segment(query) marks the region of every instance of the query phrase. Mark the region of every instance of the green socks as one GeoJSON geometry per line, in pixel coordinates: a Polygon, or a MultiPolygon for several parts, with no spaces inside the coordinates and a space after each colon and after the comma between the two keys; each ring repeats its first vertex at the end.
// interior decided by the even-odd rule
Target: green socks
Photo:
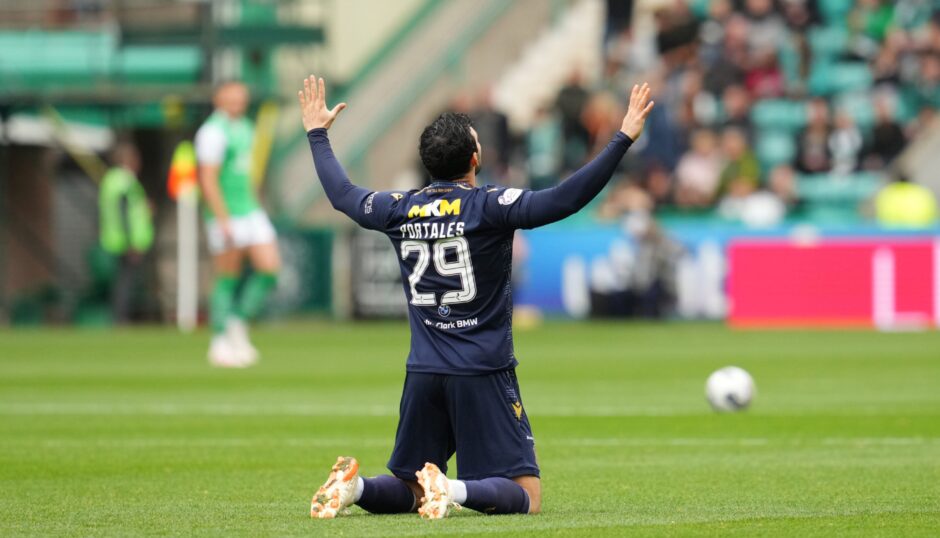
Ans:
{"type": "Polygon", "coordinates": [[[210,301],[210,325],[214,334],[225,333],[227,320],[232,316],[249,321],[255,319],[264,306],[268,296],[275,287],[277,282],[277,274],[262,272],[256,272],[251,275],[241,291],[241,296],[236,306],[235,295],[238,288],[239,278],[228,275],[220,275],[216,277],[214,286],[210,301]]]}
{"type": "Polygon", "coordinates": [[[232,313],[235,295],[238,283],[238,278],[230,275],[218,275],[215,279],[215,283],[210,300],[210,325],[214,334],[221,334],[225,332],[227,319],[232,313]]]}
{"type": "Polygon", "coordinates": [[[244,320],[254,320],[260,313],[265,304],[267,298],[271,292],[276,287],[277,279],[277,275],[273,273],[263,272],[255,272],[249,278],[242,291],[240,300],[235,311],[235,315],[244,320]]]}

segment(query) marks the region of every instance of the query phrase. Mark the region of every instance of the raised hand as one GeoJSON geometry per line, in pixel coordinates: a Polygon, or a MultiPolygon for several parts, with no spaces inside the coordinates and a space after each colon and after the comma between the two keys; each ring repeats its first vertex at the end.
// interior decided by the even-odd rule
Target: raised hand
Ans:
{"type": "Polygon", "coordinates": [[[346,103],[340,103],[332,109],[328,109],[326,103],[326,95],[324,79],[312,75],[304,80],[304,89],[298,92],[298,98],[301,108],[303,125],[306,131],[318,128],[329,128],[342,110],[346,108],[346,103]]]}
{"type": "Polygon", "coordinates": [[[642,86],[634,85],[631,94],[628,110],[623,120],[622,124],[621,131],[635,141],[642,133],[647,118],[655,103],[650,100],[651,91],[648,83],[644,83],[642,86]]]}

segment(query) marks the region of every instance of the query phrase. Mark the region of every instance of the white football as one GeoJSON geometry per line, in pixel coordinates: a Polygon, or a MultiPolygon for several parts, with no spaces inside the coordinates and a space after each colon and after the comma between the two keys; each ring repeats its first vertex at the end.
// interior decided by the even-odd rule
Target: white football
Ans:
{"type": "Polygon", "coordinates": [[[755,384],[750,374],[741,368],[729,365],[714,372],[708,377],[706,384],[706,398],[715,411],[730,412],[742,410],[748,407],[755,393],[755,384]]]}

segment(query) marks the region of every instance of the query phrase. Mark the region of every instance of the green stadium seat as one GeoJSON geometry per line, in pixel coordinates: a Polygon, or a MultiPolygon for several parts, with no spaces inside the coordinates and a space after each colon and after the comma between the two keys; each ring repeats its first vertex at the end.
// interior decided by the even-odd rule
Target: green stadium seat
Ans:
{"type": "Polygon", "coordinates": [[[118,70],[126,81],[134,83],[188,83],[197,81],[199,76],[202,62],[202,56],[198,48],[193,46],[179,45],[175,46],[129,46],[121,50],[118,56],[118,70]]]}
{"type": "Polygon", "coordinates": [[[902,90],[898,98],[895,103],[894,118],[897,122],[906,123],[914,119],[917,114],[917,109],[914,101],[908,93],[902,90]]]}
{"type": "Polygon", "coordinates": [[[864,91],[869,89],[873,83],[873,77],[867,65],[859,62],[840,62],[836,63],[821,61],[813,64],[808,84],[810,93],[817,95],[829,95],[837,93],[864,91]]]}
{"type": "Polygon", "coordinates": [[[834,110],[847,112],[854,120],[858,127],[864,131],[869,129],[873,126],[875,119],[875,115],[871,95],[866,92],[854,92],[840,94],[834,98],[834,110]]]}
{"type": "Polygon", "coordinates": [[[118,47],[116,36],[111,32],[69,31],[0,31],[0,86],[5,90],[29,91],[40,88],[49,89],[91,85],[120,76],[122,83],[189,83],[197,81],[201,68],[202,58],[197,46],[166,45],[118,47]]]}
{"type": "Polygon", "coordinates": [[[801,176],[797,182],[797,192],[805,202],[805,218],[818,224],[835,225],[851,225],[863,220],[858,207],[865,201],[870,199],[884,183],[882,177],[872,173],[859,173],[837,176],[826,173],[801,176]]]}
{"type": "Polygon", "coordinates": [[[755,146],[756,154],[762,168],[765,173],[778,165],[792,162],[796,154],[797,149],[794,134],[786,131],[763,131],[758,134],[755,146]]]}
{"type": "Polygon", "coordinates": [[[700,20],[704,20],[708,17],[710,6],[711,0],[689,0],[689,9],[694,16],[700,20]]]}
{"type": "Polygon", "coordinates": [[[817,7],[823,19],[829,24],[833,25],[838,24],[843,26],[846,22],[846,16],[850,13],[854,6],[854,0],[819,0],[817,7]]]}
{"type": "Polygon", "coordinates": [[[809,202],[821,205],[830,204],[839,205],[866,200],[875,194],[885,181],[877,174],[871,173],[857,173],[845,175],[835,175],[825,173],[821,174],[804,175],[798,178],[797,185],[797,191],[800,196],[809,202]]]}
{"type": "Polygon", "coordinates": [[[781,44],[778,50],[778,61],[788,87],[791,89],[800,84],[801,80],[800,73],[801,60],[799,52],[792,41],[788,39],[781,44]]]}
{"type": "Polygon", "coordinates": [[[759,101],[754,105],[751,111],[751,122],[759,129],[787,130],[797,131],[806,125],[806,106],[804,102],[779,99],[768,99],[759,101]]]}
{"type": "Polygon", "coordinates": [[[849,39],[849,32],[845,27],[839,26],[825,26],[812,28],[808,34],[808,41],[813,57],[817,59],[833,59],[838,57],[846,50],[849,39]]]}
{"type": "Polygon", "coordinates": [[[116,41],[113,35],[101,32],[70,31],[66,32],[24,31],[9,31],[0,33],[0,79],[5,89],[46,85],[57,87],[78,84],[88,84],[108,75],[113,63],[116,41]]]}
{"type": "Polygon", "coordinates": [[[865,220],[862,216],[857,205],[814,205],[810,204],[802,209],[801,215],[803,220],[810,222],[817,226],[836,227],[850,227],[859,225],[865,220]]]}

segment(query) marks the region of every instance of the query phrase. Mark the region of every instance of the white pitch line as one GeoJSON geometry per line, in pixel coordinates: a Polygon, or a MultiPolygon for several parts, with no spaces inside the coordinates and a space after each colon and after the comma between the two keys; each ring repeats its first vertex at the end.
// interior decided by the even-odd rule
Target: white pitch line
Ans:
{"type": "MultiPolygon", "coordinates": [[[[149,404],[74,403],[47,402],[27,403],[0,403],[0,415],[217,415],[248,416],[271,415],[308,416],[362,416],[385,417],[398,416],[398,407],[391,405],[316,405],[294,404],[272,405],[230,404],[171,404],[167,403],[149,404]]],[[[652,407],[625,407],[604,406],[600,407],[560,407],[538,408],[538,416],[567,417],[668,416],[695,414],[695,409],[652,407]]]]}
{"type": "Polygon", "coordinates": [[[774,446],[844,446],[848,447],[883,446],[908,446],[933,444],[940,445],[940,438],[910,437],[861,438],[849,437],[826,437],[821,439],[781,438],[776,439],[766,438],[614,438],[540,439],[547,444],[557,446],[588,447],[621,447],[668,446],[678,447],[735,446],[747,447],[774,446]]]}
{"type": "Polygon", "coordinates": [[[91,446],[105,448],[182,448],[200,447],[223,448],[266,446],[293,447],[324,447],[365,446],[374,447],[391,446],[393,438],[351,438],[347,439],[327,438],[243,438],[219,438],[211,439],[189,438],[151,438],[129,439],[45,439],[34,441],[21,441],[14,444],[31,445],[38,444],[44,448],[71,448],[91,446]]]}
{"type": "Polygon", "coordinates": [[[126,415],[130,416],[137,415],[177,416],[182,415],[237,416],[260,416],[277,415],[300,416],[370,416],[375,417],[398,416],[397,409],[390,406],[376,405],[372,406],[354,405],[289,405],[207,404],[99,404],[79,403],[75,404],[55,403],[0,404],[0,415],[126,415]]]}
{"type": "MultiPolygon", "coordinates": [[[[301,404],[275,404],[221,403],[215,404],[140,403],[0,402],[0,416],[228,416],[330,416],[353,417],[398,417],[398,405],[386,404],[339,404],[323,405],[301,404]]],[[[602,418],[633,417],[702,417],[714,415],[705,405],[680,407],[654,406],[566,406],[557,404],[544,406],[527,406],[530,416],[544,418],[580,418],[589,417],[602,418]]],[[[906,410],[874,405],[862,405],[832,409],[823,408],[779,407],[759,410],[761,416],[795,416],[811,413],[845,416],[885,416],[906,410]]]]}
{"type": "Polygon", "coordinates": [[[578,438],[571,439],[548,440],[545,444],[577,447],[630,446],[640,447],[647,446],[761,446],[769,444],[772,440],[765,438],[632,438],[578,438]]]}
{"type": "MultiPolygon", "coordinates": [[[[106,448],[161,448],[279,446],[290,447],[326,447],[359,446],[382,447],[391,445],[394,438],[390,437],[344,438],[294,437],[284,438],[227,437],[217,438],[182,437],[178,438],[123,438],[103,439],[99,438],[81,439],[7,439],[1,444],[7,446],[41,446],[45,448],[71,448],[92,446],[106,448]]],[[[893,437],[877,438],[829,437],[820,439],[720,438],[607,438],[538,438],[539,444],[558,447],[753,447],[800,446],[883,447],[940,445],[940,437],[893,437]]]]}
{"type": "Polygon", "coordinates": [[[875,437],[856,438],[850,437],[827,437],[822,440],[823,445],[856,446],[862,447],[867,446],[906,446],[930,444],[940,444],[940,438],[910,437],[885,437],[881,438],[875,437]]]}
{"type": "MultiPolygon", "coordinates": [[[[554,519],[534,518],[526,522],[525,530],[529,532],[544,531],[548,534],[563,534],[565,530],[579,531],[588,530],[591,534],[610,533],[615,529],[619,535],[651,534],[650,528],[655,528],[653,534],[676,534],[668,529],[675,526],[712,525],[721,523],[739,525],[746,522],[752,528],[755,523],[787,519],[810,521],[816,519],[867,517],[882,515],[902,515],[925,514],[932,515],[940,513],[937,509],[899,509],[895,508],[877,509],[868,507],[846,510],[823,509],[815,510],[789,510],[782,508],[775,512],[749,512],[738,515],[719,515],[711,517],[692,517],[662,516],[646,517],[627,511],[616,519],[606,519],[590,518],[558,521],[554,519]]],[[[362,533],[362,536],[402,537],[407,536],[427,536],[428,530],[396,529],[384,529],[381,533],[371,534],[362,533]]],[[[506,534],[506,528],[495,527],[474,529],[473,535],[506,534]]],[[[728,534],[734,531],[712,530],[711,534],[716,535],[728,534]]],[[[587,531],[577,533],[587,535],[587,531]]]]}

